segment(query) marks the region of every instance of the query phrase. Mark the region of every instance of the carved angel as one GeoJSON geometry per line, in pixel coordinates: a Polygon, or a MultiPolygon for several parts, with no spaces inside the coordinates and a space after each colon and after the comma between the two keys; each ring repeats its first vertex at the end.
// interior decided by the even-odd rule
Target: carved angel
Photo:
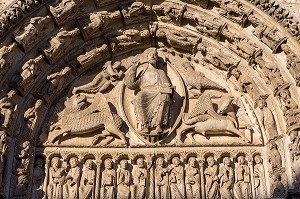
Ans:
{"type": "Polygon", "coordinates": [[[204,74],[198,71],[195,71],[194,67],[191,63],[187,62],[186,61],[183,65],[183,67],[185,70],[182,74],[184,81],[187,85],[188,90],[189,88],[190,94],[190,98],[198,98],[201,94],[203,91],[203,89],[211,89],[215,90],[226,91],[226,89],[207,78],[206,78],[204,74]]]}
{"type": "Polygon", "coordinates": [[[220,115],[214,110],[212,102],[209,95],[202,94],[199,98],[193,110],[189,114],[185,114],[183,118],[183,122],[182,126],[178,129],[177,134],[177,142],[182,143],[181,139],[181,135],[185,132],[190,129],[194,129],[194,132],[188,133],[187,137],[193,144],[195,141],[192,134],[199,133],[205,137],[207,131],[225,131],[230,132],[242,138],[246,142],[250,142],[237,128],[237,123],[235,119],[229,116],[220,115]]]}
{"type": "Polygon", "coordinates": [[[119,129],[122,127],[123,121],[117,113],[112,113],[108,105],[108,103],[104,95],[98,92],[95,96],[94,101],[88,106],[86,101],[86,97],[82,95],[78,94],[73,96],[67,100],[66,104],[66,108],[63,113],[58,124],[58,128],[55,130],[49,133],[48,140],[49,143],[54,142],[56,138],[64,134],[76,135],[80,135],[89,133],[95,131],[101,130],[101,133],[94,136],[92,144],[96,144],[100,138],[110,138],[110,140],[106,140],[106,143],[110,142],[113,138],[112,139],[112,135],[119,137],[124,143],[127,143],[126,139],[123,132],[119,129]]]}

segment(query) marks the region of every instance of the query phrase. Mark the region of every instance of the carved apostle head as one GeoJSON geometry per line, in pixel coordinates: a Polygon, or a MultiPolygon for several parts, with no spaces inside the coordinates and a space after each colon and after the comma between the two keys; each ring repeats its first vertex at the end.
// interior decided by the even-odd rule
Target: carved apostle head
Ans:
{"type": "Polygon", "coordinates": [[[87,159],[85,162],[85,167],[89,169],[92,169],[93,167],[93,160],[91,159],[87,159]]]}
{"type": "Polygon", "coordinates": [[[162,157],[158,157],[156,161],[156,165],[159,166],[163,167],[164,163],[164,159],[162,157]]]}
{"type": "Polygon", "coordinates": [[[298,131],[291,131],[290,136],[290,141],[293,142],[295,141],[298,136],[299,132],[298,134],[298,131]]]}
{"type": "Polygon", "coordinates": [[[172,160],[172,164],[175,166],[179,166],[180,165],[180,161],[179,157],[174,157],[172,160]]]}
{"type": "Polygon", "coordinates": [[[120,162],[120,166],[122,169],[126,169],[128,164],[128,161],[126,159],[122,159],[120,162]]]}
{"type": "Polygon", "coordinates": [[[157,49],[152,49],[148,54],[148,60],[149,64],[154,65],[152,66],[156,66],[156,63],[158,59],[158,56],[157,49]]]}
{"type": "Polygon", "coordinates": [[[223,161],[224,165],[229,166],[230,166],[230,164],[231,162],[229,157],[224,157],[223,161]]]}
{"type": "Polygon", "coordinates": [[[144,158],[138,158],[136,162],[137,162],[137,166],[140,168],[144,168],[145,166],[144,158]]]}
{"type": "Polygon", "coordinates": [[[107,169],[112,169],[112,159],[110,158],[106,158],[108,159],[105,159],[104,163],[104,167],[107,169]]]}
{"type": "Polygon", "coordinates": [[[241,155],[242,156],[237,157],[237,160],[238,164],[243,165],[245,164],[245,157],[241,155]]]}
{"type": "Polygon", "coordinates": [[[60,163],[60,158],[58,157],[53,157],[51,162],[51,166],[56,168],[60,167],[61,161],[60,163]]]}
{"type": "Polygon", "coordinates": [[[69,163],[71,168],[73,168],[77,166],[78,166],[78,158],[76,157],[72,157],[71,159],[70,157],[69,163]]]}
{"type": "Polygon", "coordinates": [[[260,164],[262,161],[262,159],[260,155],[256,155],[254,158],[254,160],[256,164],[260,164]]]}
{"type": "Polygon", "coordinates": [[[213,156],[209,156],[207,159],[208,166],[213,166],[215,163],[214,157],[213,156]]]}
{"type": "Polygon", "coordinates": [[[194,157],[190,157],[188,161],[189,166],[192,167],[196,167],[196,158],[194,157]]]}

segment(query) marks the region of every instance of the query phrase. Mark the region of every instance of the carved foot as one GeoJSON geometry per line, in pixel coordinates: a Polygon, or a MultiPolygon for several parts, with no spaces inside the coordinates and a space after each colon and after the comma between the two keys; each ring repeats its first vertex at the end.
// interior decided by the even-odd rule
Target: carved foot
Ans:
{"type": "Polygon", "coordinates": [[[105,136],[103,135],[96,135],[93,137],[92,144],[93,145],[94,145],[98,143],[101,138],[105,138],[105,136]]]}
{"type": "Polygon", "coordinates": [[[242,138],[244,142],[249,144],[250,143],[252,142],[246,138],[242,138]]]}

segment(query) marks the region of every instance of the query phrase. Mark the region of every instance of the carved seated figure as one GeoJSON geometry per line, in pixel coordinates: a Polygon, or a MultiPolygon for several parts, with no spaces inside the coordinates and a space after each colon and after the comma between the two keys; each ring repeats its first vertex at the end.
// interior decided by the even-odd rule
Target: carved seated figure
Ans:
{"type": "Polygon", "coordinates": [[[0,100],[0,125],[4,128],[10,127],[9,126],[9,125],[11,121],[13,112],[14,112],[14,106],[12,100],[15,95],[17,92],[14,90],[12,90],[7,93],[7,96],[1,99],[0,100]]]}
{"type": "Polygon", "coordinates": [[[133,101],[134,109],[136,116],[137,124],[137,128],[141,134],[149,134],[153,129],[156,135],[162,133],[164,128],[168,127],[169,110],[173,88],[166,74],[163,70],[157,68],[157,61],[158,57],[156,48],[148,53],[148,63],[140,66],[136,62],[132,67],[128,74],[126,75],[125,80],[125,84],[129,89],[138,91],[138,92],[133,101]]]}
{"type": "Polygon", "coordinates": [[[195,20],[197,25],[196,28],[197,30],[203,34],[217,39],[220,40],[222,28],[223,29],[226,25],[225,23],[222,23],[215,18],[211,18],[207,16],[202,15],[197,13],[197,14],[194,15],[194,20],[195,20]]]}
{"type": "Polygon", "coordinates": [[[253,11],[251,10],[246,11],[246,10],[243,6],[243,4],[235,0],[224,0],[226,1],[221,2],[219,11],[221,15],[222,15],[228,18],[233,21],[238,23],[242,26],[243,26],[247,23],[246,22],[248,15],[253,11]]]}
{"type": "Polygon", "coordinates": [[[50,6],[50,10],[51,12],[54,16],[59,24],[60,24],[67,20],[77,13],[77,12],[80,8],[80,5],[75,1],[77,0],[62,0],[60,3],[55,6],[50,6]]]}
{"type": "Polygon", "coordinates": [[[26,50],[32,47],[32,43],[33,44],[43,37],[45,33],[50,32],[53,27],[53,24],[50,16],[45,16],[47,17],[35,17],[31,18],[29,22],[23,29],[23,30],[18,33],[19,34],[15,36],[15,40],[22,45],[25,50],[26,50]]]}

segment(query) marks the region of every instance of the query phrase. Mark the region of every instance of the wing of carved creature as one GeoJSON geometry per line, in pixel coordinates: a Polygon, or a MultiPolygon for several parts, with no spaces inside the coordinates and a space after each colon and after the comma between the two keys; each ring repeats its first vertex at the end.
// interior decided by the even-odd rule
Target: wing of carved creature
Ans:
{"type": "Polygon", "coordinates": [[[112,114],[109,106],[105,96],[101,93],[100,92],[95,95],[94,100],[90,106],[88,108],[91,113],[101,112],[101,116],[103,120],[104,124],[106,124],[108,122],[113,122],[113,116],[112,114]]]}
{"type": "Polygon", "coordinates": [[[221,116],[217,114],[213,107],[212,100],[211,102],[210,96],[206,95],[207,94],[202,94],[198,99],[198,100],[194,108],[190,113],[188,118],[191,119],[195,118],[201,115],[208,114],[210,116],[214,118],[218,118],[221,116]]]}

